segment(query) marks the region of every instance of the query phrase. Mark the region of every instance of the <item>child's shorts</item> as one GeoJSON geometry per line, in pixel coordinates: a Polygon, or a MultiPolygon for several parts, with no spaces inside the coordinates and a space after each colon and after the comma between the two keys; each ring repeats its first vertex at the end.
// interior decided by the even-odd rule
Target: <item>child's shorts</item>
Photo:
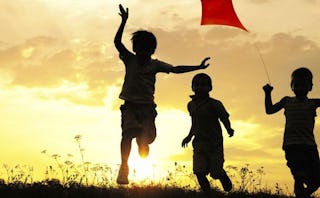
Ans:
{"type": "Polygon", "coordinates": [[[219,179],[222,175],[224,172],[223,166],[224,162],[224,157],[223,150],[221,149],[217,149],[214,151],[204,151],[200,152],[198,151],[194,151],[193,156],[193,170],[194,174],[201,173],[206,175],[210,173],[210,176],[215,179],[219,179]]]}
{"type": "Polygon", "coordinates": [[[140,104],[125,102],[120,108],[122,114],[121,115],[121,119],[122,135],[123,137],[138,138],[144,142],[148,143],[149,144],[153,142],[156,136],[155,117],[156,119],[157,114],[156,109],[156,105],[154,104],[140,104]]]}
{"type": "Polygon", "coordinates": [[[320,167],[319,156],[317,148],[315,147],[310,146],[306,145],[292,145],[285,148],[284,147],[285,152],[285,156],[287,161],[287,165],[290,169],[293,176],[295,180],[302,179],[307,182],[307,185],[319,185],[320,179],[320,167]]]}

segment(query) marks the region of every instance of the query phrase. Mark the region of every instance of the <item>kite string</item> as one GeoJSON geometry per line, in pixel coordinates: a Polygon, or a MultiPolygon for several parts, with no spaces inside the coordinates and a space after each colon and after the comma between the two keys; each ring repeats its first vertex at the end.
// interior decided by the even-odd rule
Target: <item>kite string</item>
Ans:
{"type": "Polygon", "coordinates": [[[264,70],[266,74],[269,84],[271,84],[269,73],[263,58],[261,54],[259,49],[255,43],[252,45],[254,45],[259,55],[259,56],[264,68],[264,70]]]}

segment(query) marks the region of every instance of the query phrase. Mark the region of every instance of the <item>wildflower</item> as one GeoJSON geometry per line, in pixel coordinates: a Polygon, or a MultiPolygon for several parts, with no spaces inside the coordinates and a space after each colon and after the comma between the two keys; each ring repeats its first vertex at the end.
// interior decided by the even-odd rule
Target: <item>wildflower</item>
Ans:
{"type": "Polygon", "coordinates": [[[66,165],[72,165],[74,163],[68,160],[64,162],[66,165]]]}
{"type": "Polygon", "coordinates": [[[62,157],[61,156],[57,154],[53,154],[51,157],[55,159],[60,158],[58,157],[62,157]]]}
{"type": "Polygon", "coordinates": [[[72,158],[74,156],[71,154],[67,154],[67,158],[68,157],[72,158]]]}
{"type": "Polygon", "coordinates": [[[73,138],[78,142],[80,141],[82,136],[81,135],[77,135],[73,138]]]}

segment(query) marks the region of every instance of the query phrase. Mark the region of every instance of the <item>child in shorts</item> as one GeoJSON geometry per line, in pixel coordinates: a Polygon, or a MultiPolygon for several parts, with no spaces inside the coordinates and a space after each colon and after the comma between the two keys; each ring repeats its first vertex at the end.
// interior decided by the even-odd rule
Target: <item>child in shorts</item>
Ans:
{"type": "Polygon", "coordinates": [[[268,84],[263,87],[265,94],[265,109],[267,114],[272,114],[284,109],[285,118],[286,118],[284,133],[283,145],[282,147],[285,153],[285,157],[287,161],[287,165],[290,169],[294,179],[294,192],[296,197],[303,198],[311,197],[309,196],[318,189],[320,182],[320,169],[319,156],[313,132],[315,122],[316,110],[320,105],[320,99],[312,99],[308,98],[308,94],[312,89],[313,84],[312,80],[313,76],[310,70],[307,68],[302,67],[295,70],[291,76],[291,88],[295,95],[294,97],[285,96],[278,103],[273,104],[271,94],[273,87],[268,84]]]}
{"type": "Polygon", "coordinates": [[[122,129],[121,150],[121,164],[117,179],[117,184],[128,184],[128,172],[129,174],[128,160],[131,149],[132,139],[136,138],[139,153],[142,158],[148,157],[149,151],[149,146],[154,140],[156,136],[155,118],[157,117],[156,105],[154,101],[154,95],[156,78],[156,74],[160,72],[167,73],[183,73],[206,68],[210,65],[205,62],[210,58],[208,57],[203,60],[200,65],[192,66],[173,66],[169,64],[151,57],[154,54],[157,44],[156,38],[153,33],[144,30],[140,30],[133,33],[132,42],[133,53],[128,50],[121,41],[124,28],[129,15],[128,8],[124,9],[122,5],[119,5],[120,14],[122,21],[114,39],[114,43],[125,66],[125,77],[120,95],[120,99],[124,100],[124,104],[120,107],[121,113],[121,125],[122,129]]]}
{"type": "Polygon", "coordinates": [[[214,179],[219,179],[225,191],[230,191],[232,188],[232,183],[226,172],[223,168],[224,161],[223,140],[222,129],[220,124],[220,120],[226,129],[230,137],[234,136],[234,131],[231,127],[228,113],[220,101],[210,97],[209,93],[212,89],[212,84],[211,79],[207,74],[202,73],[195,75],[192,81],[192,89],[195,95],[191,96],[192,100],[188,104],[188,108],[192,121],[191,129],[187,137],[184,138],[182,142],[182,147],[186,147],[193,137],[192,145],[193,147],[193,171],[196,176],[201,189],[206,193],[210,193],[210,184],[206,176],[210,173],[210,176],[214,179]]]}

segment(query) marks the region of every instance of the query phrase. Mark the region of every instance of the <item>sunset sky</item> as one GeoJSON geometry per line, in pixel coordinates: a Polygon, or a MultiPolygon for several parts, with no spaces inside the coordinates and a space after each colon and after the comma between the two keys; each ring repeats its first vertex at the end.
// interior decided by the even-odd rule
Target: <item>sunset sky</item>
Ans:
{"type": "MultiPolygon", "coordinates": [[[[281,149],[282,143],[284,120],[283,111],[270,116],[264,113],[264,94],[261,87],[269,82],[257,50],[258,47],[269,73],[271,84],[275,87],[272,99],[276,102],[286,95],[292,95],[289,85],[291,71],[302,66],[310,68],[314,75],[314,87],[309,97],[320,97],[320,69],[319,65],[320,43],[320,0],[237,0],[233,3],[239,18],[249,33],[237,28],[211,25],[201,27],[201,2],[197,0],[89,0],[0,0],[0,115],[0,163],[34,165],[41,173],[43,166],[52,163],[52,159],[40,152],[46,149],[48,154],[58,154],[65,158],[69,154],[73,154],[75,162],[80,159],[74,137],[82,134],[82,144],[86,161],[98,163],[120,164],[120,149],[119,144],[121,136],[119,105],[123,102],[118,98],[124,75],[124,67],[113,44],[113,39],[121,20],[117,10],[119,4],[129,8],[129,17],[122,40],[131,51],[131,33],[139,29],[145,29],[153,32],[157,37],[158,47],[153,57],[175,65],[198,65],[204,57],[211,56],[210,67],[199,72],[205,72],[211,76],[213,81],[213,89],[211,96],[222,101],[229,112],[232,126],[235,130],[235,135],[230,139],[224,130],[224,140],[226,165],[242,166],[247,163],[254,167],[264,166],[269,187],[277,183],[291,185],[292,179],[281,149]]],[[[192,93],[190,85],[192,77],[198,72],[193,72],[186,74],[157,74],[155,101],[157,104],[158,116],[156,121],[158,137],[151,147],[150,159],[157,163],[192,162],[192,150],[191,145],[186,149],[181,148],[181,141],[188,134],[191,122],[186,107],[192,93]]],[[[316,118],[315,137],[320,144],[320,119],[316,118]]],[[[132,158],[136,157],[137,150],[134,146],[132,158]]]]}

